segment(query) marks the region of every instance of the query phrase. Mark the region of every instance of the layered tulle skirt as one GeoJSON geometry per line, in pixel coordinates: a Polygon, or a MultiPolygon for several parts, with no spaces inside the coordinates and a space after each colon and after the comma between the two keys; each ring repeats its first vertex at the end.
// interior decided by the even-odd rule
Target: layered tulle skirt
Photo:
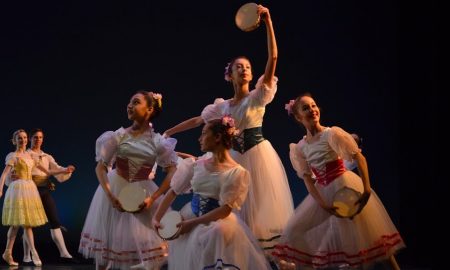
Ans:
{"type": "MultiPolygon", "coordinates": [[[[185,270],[190,269],[194,270],[211,269],[248,269],[267,270],[271,269],[264,255],[263,251],[249,229],[237,215],[231,213],[228,217],[212,222],[207,225],[197,225],[191,232],[184,234],[169,242],[169,270],[185,270]]],[[[184,219],[188,219],[194,217],[189,203],[180,211],[184,219]]]]}
{"type": "Polygon", "coordinates": [[[20,179],[11,181],[5,194],[2,213],[2,224],[5,226],[13,226],[34,227],[43,225],[48,221],[39,193],[35,184],[32,180],[27,180],[20,179]]]}
{"type": "MultiPolygon", "coordinates": [[[[150,267],[157,269],[165,263],[167,258],[167,243],[161,240],[151,226],[151,220],[154,213],[161,198],[154,203],[151,208],[138,213],[121,212],[113,208],[111,203],[100,185],[99,185],[92,200],[84,225],[81,236],[79,251],[86,258],[94,258],[97,264],[102,265],[108,265],[113,269],[129,269],[131,265],[144,263],[150,267]]],[[[128,182],[113,170],[108,175],[112,192],[117,197],[120,191],[128,182]]],[[[152,180],[137,182],[150,194],[155,192],[158,188],[152,180]]]]}
{"type": "Polygon", "coordinates": [[[269,141],[266,140],[253,147],[243,154],[232,151],[233,158],[246,169],[250,172],[251,177],[251,181],[247,198],[238,214],[250,228],[253,233],[259,241],[261,246],[268,251],[273,247],[286,224],[292,215],[294,210],[292,197],[286,173],[281,160],[269,141]]]}
{"type": "MultiPolygon", "coordinates": [[[[339,218],[326,212],[311,195],[308,195],[298,207],[289,222],[274,252],[275,256],[286,261],[293,262],[297,265],[297,269],[306,266],[315,268],[344,267],[357,268],[370,265],[374,262],[387,259],[397,251],[404,247],[404,242],[377,195],[373,190],[368,202],[360,214],[351,219],[347,218],[339,218]]],[[[363,189],[362,181],[357,174],[347,170],[345,173],[326,186],[316,185],[317,189],[328,205],[332,205],[333,196],[341,187],[348,186],[362,193],[363,189]]]]}

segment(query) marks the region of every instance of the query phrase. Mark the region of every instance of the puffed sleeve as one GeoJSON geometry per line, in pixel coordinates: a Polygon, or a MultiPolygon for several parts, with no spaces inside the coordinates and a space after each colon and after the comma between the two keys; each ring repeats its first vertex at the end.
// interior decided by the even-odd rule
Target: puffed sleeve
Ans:
{"type": "Polygon", "coordinates": [[[191,158],[186,158],[181,161],[177,166],[177,170],[172,178],[170,185],[172,189],[176,194],[189,193],[191,188],[191,179],[193,178],[194,172],[195,161],[191,158]]]}
{"type": "Polygon", "coordinates": [[[301,145],[305,142],[302,140],[297,144],[291,143],[289,146],[290,150],[289,155],[291,163],[298,176],[303,179],[304,179],[304,174],[306,174],[313,175],[313,174],[301,150],[301,145]]]}
{"type": "Polygon", "coordinates": [[[223,184],[220,191],[219,200],[219,205],[227,205],[231,208],[239,210],[241,206],[245,200],[247,195],[250,181],[250,175],[248,171],[240,166],[232,171],[226,180],[223,184]]]}
{"type": "Polygon", "coordinates": [[[13,167],[15,163],[15,156],[16,156],[14,152],[12,152],[8,154],[5,159],[5,164],[6,166],[10,166],[13,167]]]}
{"type": "Polygon", "coordinates": [[[224,102],[224,99],[220,98],[216,98],[213,104],[210,104],[205,107],[201,113],[201,116],[203,120],[205,123],[215,119],[220,119],[223,117],[223,113],[219,106],[218,105],[224,102]]]}
{"type": "Polygon", "coordinates": [[[177,143],[176,139],[170,137],[166,138],[159,134],[160,133],[155,133],[154,136],[155,136],[156,144],[157,148],[156,149],[157,154],[156,161],[158,165],[164,168],[172,165],[176,165],[178,160],[178,157],[175,151],[175,147],[177,143]]]}
{"type": "Polygon", "coordinates": [[[254,99],[256,100],[259,105],[264,106],[271,102],[272,102],[273,99],[277,91],[277,86],[278,78],[276,77],[273,78],[272,86],[270,89],[268,85],[267,85],[263,83],[264,75],[262,75],[258,80],[257,84],[256,85],[255,90],[253,90],[251,94],[254,99]]]}
{"type": "Polygon", "coordinates": [[[115,157],[117,150],[118,145],[125,132],[126,131],[122,128],[115,131],[108,131],[103,133],[96,141],[96,161],[102,161],[106,166],[110,167],[115,161],[115,157]]]}
{"type": "MultiPolygon", "coordinates": [[[[49,168],[52,169],[56,169],[65,168],[61,166],[60,166],[51,155],[47,154],[47,158],[49,162],[49,168]]],[[[58,181],[59,182],[61,183],[66,181],[71,177],[72,173],[62,173],[54,175],[54,176],[58,181]]]]}
{"type": "Polygon", "coordinates": [[[339,127],[335,126],[330,128],[328,138],[328,142],[330,146],[338,155],[340,157],[351,162],[353,161],[353,155],[361,151],[358,146],[353,137],[348,133],[339,127]]]}

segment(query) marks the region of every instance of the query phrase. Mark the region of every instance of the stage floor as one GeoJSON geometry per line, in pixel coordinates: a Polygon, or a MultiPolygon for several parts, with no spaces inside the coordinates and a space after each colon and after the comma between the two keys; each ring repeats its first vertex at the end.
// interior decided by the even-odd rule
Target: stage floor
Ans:
{"type": "MultiPolygon", "coordinates": [[[[84,264],[68,265],[46,264],[41,267],[30,266],[26,266],[10,267],[6,265],[5,266],[4,263],[0,265],[0,270],[11,270],[15,269],[20,270],[95,270],[95,265],[91,264],[84,264]]],[[[374,268],[371,270],[391,270],[389,269],[391,268],[386,265],[382,264],[378,265],[374,268]]],[[[423,268],[405,267],[401,266],[401,270],[431,270],[431,268],[423,268]]],[[[165,270],[168,268],[163,268],[160,270],[165,270]]],[[[339,270],[343,270],[342,268],[339,270]]],[[[329,270],[333,270],[335,269],[331,269],[329,270]]]]}

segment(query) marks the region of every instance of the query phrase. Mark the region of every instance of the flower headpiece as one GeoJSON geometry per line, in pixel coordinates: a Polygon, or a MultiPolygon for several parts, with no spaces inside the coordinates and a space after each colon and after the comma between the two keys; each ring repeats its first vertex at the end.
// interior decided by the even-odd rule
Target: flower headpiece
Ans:
{"type": "Polygon", "coordinates": [[[236,127],[235,125],[235,121],[230,115],[226,115],[222,117],[222,125],[228,128],[227,131],[228,134],[233,135],[238,135],[239,131],[236,127]]]}
{"type": "Polygon", "coordinates": [[[156,93],[152,92],[152,98],[157,100],[161,100],[162,99],[162,95],[160,93],[156,93]]]}
{"type": "Polygon", "coordinates": [[[287,111],[289,116],[290,115],[294,113],[292,111],[293,107],[293,106],[295,102],[295,100],[290,100],[289,103],[285,104],[285,108],[287,111]]]}
{"type": "Polygon", "coordinates": [[[162,95],[159,93],[153,92],[149,92],[149,94],[152,98],[157,104],[160,109],[162,106],[162,95]]]}
{"type": "Polygon", "coordinates": [[[224,75],[224,79],[228,82],[232,81],[231,80],[230,72],[230,68],[231,62],[230,62],[226,65],[224,75]]]}

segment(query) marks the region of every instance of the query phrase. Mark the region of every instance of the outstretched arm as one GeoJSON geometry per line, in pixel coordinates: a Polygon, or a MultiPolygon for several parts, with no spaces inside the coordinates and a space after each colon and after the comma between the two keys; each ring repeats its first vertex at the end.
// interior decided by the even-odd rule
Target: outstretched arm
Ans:
{"type": "Polygon", "coordinates": [[[268,57],[266,65],[264,80],[263,82],[270,88],[272,88],[273,80],[275,74],[276,64],[277,64],[278,52],[277,45],[272,22],[270,14],[269,9],[259,4],[258,9],[258,13],[261,17],[261,19],[265,22],[267,34],[268,57]]]}
{"type": "Polygon", "coordinates": [[[166,133],[166,136],[171,136],[177,133],[194,128],[200,126],[203,122],[203,118],[202,120],[201,116],[197,116],[184,121],[169,129],[164,132],[165,135],[166,133]]]}

